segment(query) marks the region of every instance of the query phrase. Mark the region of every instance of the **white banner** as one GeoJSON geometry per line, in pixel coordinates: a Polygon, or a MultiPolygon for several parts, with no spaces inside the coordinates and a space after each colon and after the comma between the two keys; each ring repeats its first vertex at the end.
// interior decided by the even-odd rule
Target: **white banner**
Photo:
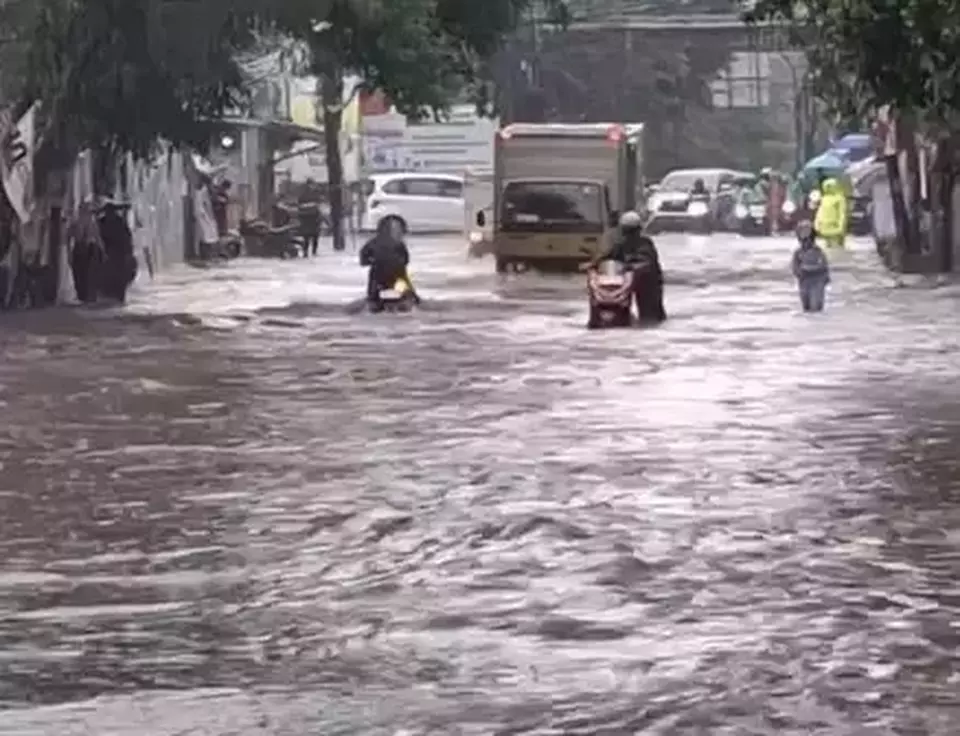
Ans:
{"type": "Polygon", "coordinates": [[[9,200],[22,223],[29,222],[33,213],[34,201],[33,165],[35,142],[35,122],[37,103],[35,103],[23,116],[14,127],[10,127],[4,132],[2,152],[0,156],[0,169],[2,173],[3,185],[9,200]]]}

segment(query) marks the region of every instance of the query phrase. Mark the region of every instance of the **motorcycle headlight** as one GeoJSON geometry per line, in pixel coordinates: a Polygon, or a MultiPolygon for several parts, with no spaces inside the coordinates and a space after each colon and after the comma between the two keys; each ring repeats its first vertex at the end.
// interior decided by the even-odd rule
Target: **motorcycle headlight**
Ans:
{"type": "Polygon", "coordinates": [[[747,217],[749,213],[747,207],[741,204],[740,204],[735,207],[735,216],[738,218],[743,219],[747,217]]]}
{"type": "Polygon", "coordinates": [[[701,216],[706,215],[709,211],[707,204],[703,202],[697,201],[691,203],[688,207],[688,214],[695,216],[701,216]]]}
{"type": "Polygon", "coordinates": [[[814,206],[818,205],[822,198],[821,192],[814,190],[809,194],[809,200],[810,204],[814,206]]]}
{"type": "Polygon", "coordinates": [[[790,200],[786,200],[782,206],[782,212],[787,215],[791,215],[795,213],[797,208],[796,204],[790,200]]]}

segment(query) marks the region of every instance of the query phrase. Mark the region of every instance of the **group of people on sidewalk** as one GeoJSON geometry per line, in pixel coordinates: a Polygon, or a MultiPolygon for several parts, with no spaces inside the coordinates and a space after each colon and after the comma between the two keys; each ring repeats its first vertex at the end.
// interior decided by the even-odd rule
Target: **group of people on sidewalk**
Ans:
{"type": "Polygon", "coordinates": [[[70,223],[67,233],[70,252],[70,263],[77,299],[82,303],[93,303],[103,298],[124,303],[129,286],[136,277],[137,263],[134,251],[132,232],[126,218],[127,205],[107,200],[98,205],[88,198],[80,204],[76,215],[70,223]]]}

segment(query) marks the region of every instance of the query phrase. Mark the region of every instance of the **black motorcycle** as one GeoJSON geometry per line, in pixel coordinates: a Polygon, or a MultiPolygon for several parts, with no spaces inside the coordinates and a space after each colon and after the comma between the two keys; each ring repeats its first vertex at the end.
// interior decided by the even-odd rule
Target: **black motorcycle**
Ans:
{"type": "Polygon", "coordinates": [[[419,300],[408,276],[398,277],[390,286],[378,288],[376,300],[371,300],[369,307],[372,312],[386,312],[395,313],[408,312],[418,305],[419,300]]]}
{"type": "Polygon", "coordinates": [[[243,240],[244,250],[248,256],[255,257],[288,259],[299,258],[305,253],[305,242],[298,232],[299,225],[294,221],[278,227],[271,226],[262,220],[243,220],[240,225],[240,236],[243,240]]]}

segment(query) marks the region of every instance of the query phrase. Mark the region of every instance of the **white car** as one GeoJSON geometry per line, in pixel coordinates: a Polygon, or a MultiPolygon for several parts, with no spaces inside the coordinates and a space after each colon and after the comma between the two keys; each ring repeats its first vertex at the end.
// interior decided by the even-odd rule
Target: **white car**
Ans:
{"type": "Polygon", "coordinates": [[[361,227],[366,231],[376,230],[380,222],[389,219],[398,221],[404,232],[443,232],[462,231],[465,218],[464,177],[444,174],[412,173],[372,174],[368,188],[368,195],[361,227]]]}

